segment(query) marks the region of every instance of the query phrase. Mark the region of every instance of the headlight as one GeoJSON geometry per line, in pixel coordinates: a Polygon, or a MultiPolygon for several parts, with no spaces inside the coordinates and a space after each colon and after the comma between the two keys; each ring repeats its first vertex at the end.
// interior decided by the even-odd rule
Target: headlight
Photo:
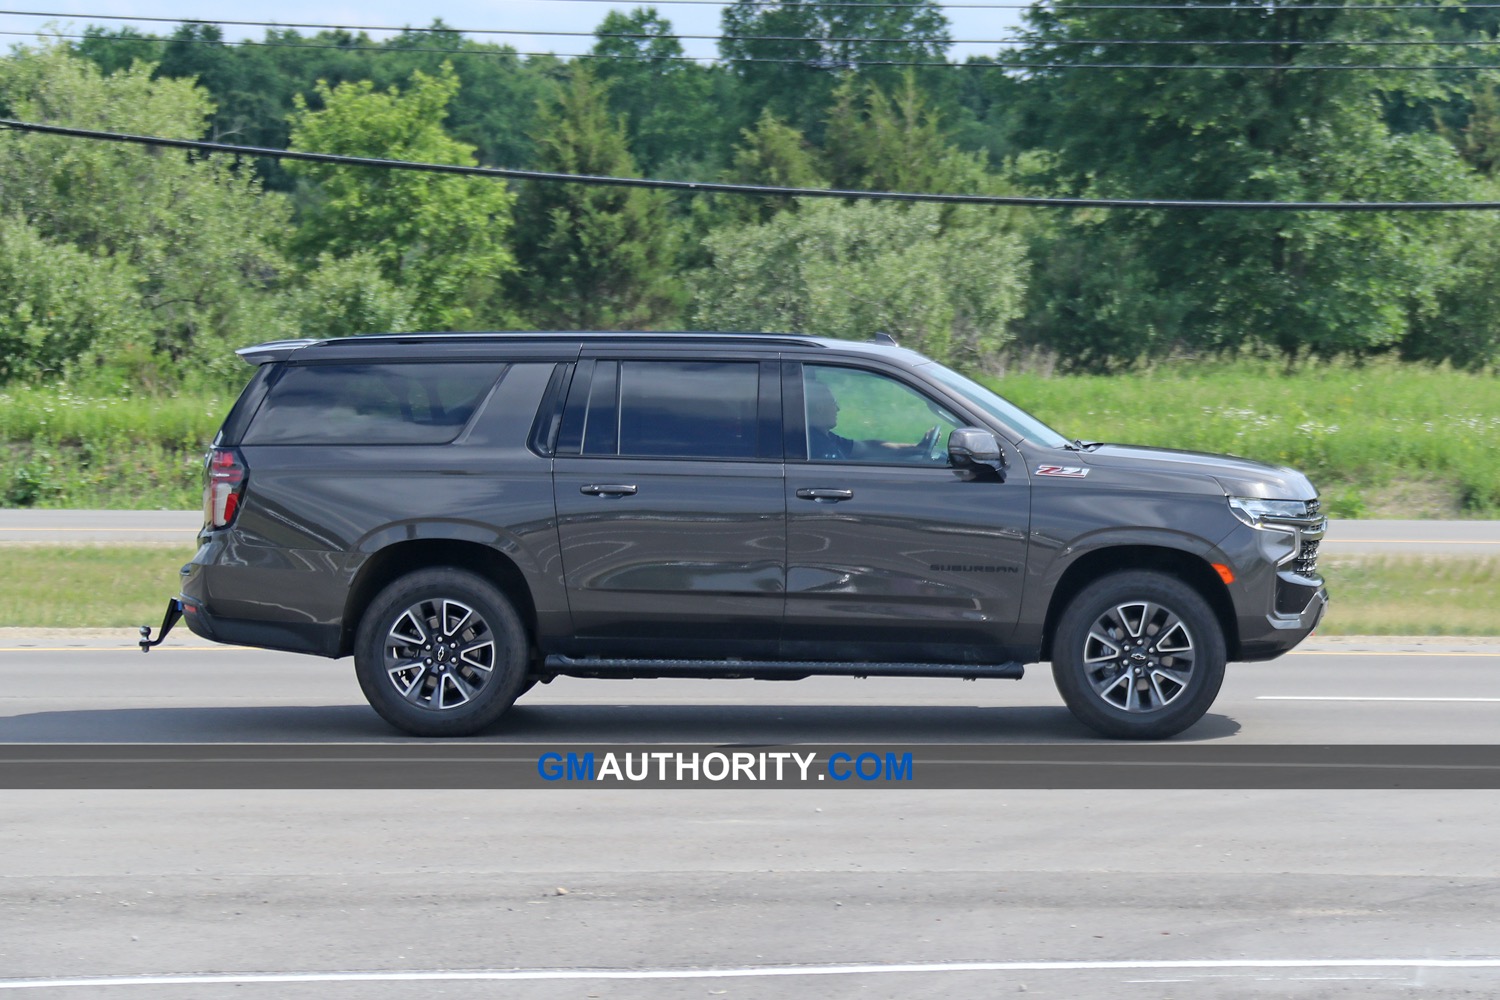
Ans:
{"type": "Polygon", "coordinates": [[[1255,528],[1261,528],[1264,520],[1302,520],[1309,517],[1306,501],[1270,500],[1254,498],[1228,497],[1227,501],[1234,515],[1244,523],[1255,528]]]}

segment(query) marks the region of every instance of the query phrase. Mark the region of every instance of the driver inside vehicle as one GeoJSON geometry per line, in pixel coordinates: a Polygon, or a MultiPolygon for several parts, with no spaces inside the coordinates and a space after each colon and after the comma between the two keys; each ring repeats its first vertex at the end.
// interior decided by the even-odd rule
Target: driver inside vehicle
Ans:
{"type": "MultiPolygon", "coordinates": [[[[873,397],[881,402],[881,416],[888,422],[891,417],[908,424],[919,424],[936,415],[942,422],[929,427],[917,442],[888,440],[882,437],[851,439],[835,432],[842,407],[833,386],[808,378],[804,383],[808,456],[810,461],[842,461],[913,462],[945,464],[948,458],[940,436],[945,423],[950,429],[957,424],[951,415],[905,390],[893,394],[886,388],[892,384],[883,379],[873,383],[877,391],[873,397]],[[912,410],[920,404],[921,411],[912,410]]],[[[853,392],[854,401],[851,405],[854,426],[865,426],[874,421],[877,425],[882,421],[870,412],[870,386],[862,386],[867,392],[853,392]]]]}
{"type": "Polygon", "coordinates": [[[854,452],[854,441],[834,433],[833,428],[837,423],[840,407],[831,389],[821,382],[808,381],[805,385],[808,456],[810,460],[841,460],[851,458],[854,452]]]}

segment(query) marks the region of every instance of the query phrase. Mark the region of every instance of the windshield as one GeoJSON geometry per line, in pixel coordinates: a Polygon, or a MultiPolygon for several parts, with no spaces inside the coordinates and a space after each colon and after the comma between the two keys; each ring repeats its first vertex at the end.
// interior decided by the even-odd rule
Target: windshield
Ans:
{"type": "Polygon", "coordinates": [[[1024,439],[1049,447],[1058,448],[1068,443],[1066,438],[1031,415],[980,384],[935,362],[921,366],[923,371],[979,408],[1024,439]]]}

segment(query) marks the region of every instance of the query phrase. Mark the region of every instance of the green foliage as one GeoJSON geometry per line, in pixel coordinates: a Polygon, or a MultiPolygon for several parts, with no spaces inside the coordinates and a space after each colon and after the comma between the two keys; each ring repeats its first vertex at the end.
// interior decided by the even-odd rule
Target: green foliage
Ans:
{"type": "MultiPolygon", "coordinates": [[[[203,454],[226,413],[233,397],[192,392],[161,396],[83,395],[69,389],[12,385],[0,393],[0,506],[70,507],[112,509],[192,509],[201,502],[203,454]]],[[[248,370],[235,359],[241,384],[248,370]]]]}
{"type": "MultiPolygon", "coordinates": [[[[8,133],[0,141],[0,214],[23,219],[49,242],[70,244],[94,262],[94,279],[117,289],[132,274],[139,306],[133,321],[113,320],[96,323],[92,342],[101,361],[113,350],[132,357],[133,377],[164,385],[180,380],[169,366],[181,365],[207,381],[228,377],[227,348],[247,336],[270,338],[285,332],[274,295],[286,278],[286,266],[277,248],[285,233],[285,210],[280,200],[263,194],[254,179],[233,160],[47,135],[8,133]],[[150,353],[140,356],[135,331],[147,330],[150,353]]],[[[186,81],[153,80],[150,66],[138,64],[105,76],[93,65],[55,46],[19,51],[0,63],[0,102],[22,119],[175,137],[199,137],[211,108],[205,94],[186,81]]],[[[53,263],[77,273],[83,258],[52,252],[53,263]]]]}
{"type": "Polygon", "coordinates": [[[817,135],[840,73],[854,72],[887,86],[892,83],[897,72],[886,63],[941,62],[950,42],[947,18],[934,0],[858,0],[828,3],[806,0],[765,3],[758,0],[736,0],[723,11],[719,49],[723,58],[737,60],[732,69],[740,84],[741,102],[751,119],[765,107],[806,134],[817,135]]]}
{"type": "Polygon", "coordinates": [[[93,256],[69,244],[46,240],[25,220],[0,217],[0,383],[12,378],[56,380],[98,361],[104,352],[124,352],[133,346],[139,352],[147,338],[135,271],[117,257],[93,256]]]}
{"type": "Polygon", "coordinates": [[[793,331],[864,340],[878,331],[892,334],[905,345],[932,355],[976,361],[1002,348],[1007,340],[1005,324],[1018,312],[1024,279],[1023,251],[1017,238],[982,223],[944,229],[935,205],[843,204],[805,200],[796,212],[782,213],[764,224],[717,231],[707,238],[713,266],[701,275],[697,290],[695,323],[702,328],[793,331]]]}
{"type": "Polygon", "coordinates": [[[1399,516],[1386,512],[1385,495],[1399,480],[1414,481],[1449,492],[1466,514],[1490,516],[1500,513],[1500,385],[1493,376],[1397,362],[1305,364],[1292,374],[1269,362],[1242,361],[1232,364],[1172,364],[1120,375],[1051,378],[1017,374],[989,382],[997,391],[1071,437],[1233,454],[1302,470],[1338,500],[1334,512],[1341,515],[1399,516]]]}
{"type": "MultiPolygon", "coordinates": [[[[298,162],[288,168],[317,185],[301,207],[293,248],[305,262],[367,254],[378,262],[384,279],[409,294],[416,324],[433,329],[464,329],[495,316],[497,284],[515,265],[505,241],[513,198],[501,182],[484,178],[374,169],[335,164],[298,162]]],[[[475,149],[448,136],[442,127],[448,106],[460,87],[458,78],[447,65],[438,77],[414,71],[408,90],[377,91],[370,81],[317,86],[322,110],[314,110],[299,95],[292,123],[292,148],[347,155],[473,166],[475,149]]]]}
{"type": "Polygon", "coordinates": [[[961,194],[979,193],[991,185],[983,154],[966,153],[951,144],[939,113],[909,70],[889,93],[875,84],[849,76],[836,91],[828,119],[826,155],[834,188],[961,194]]]}
{"type": "Polygon", "coordinates": [[[686,161],[710,159],[727,145],[731,124],[722,113],[724,73],[683,59],[684,52],[670,21],[660,16],[654,7],[638,7],[626,14],[611,10],[595,31],[597,40],[591,51],[599,58],[592,68],[598,79],[607,85],[609,106],[616,115],[624,118],[630,151],[637,166],[648,174],[675,160],[679,167],[686,161]]]}
{"type": "MultiPolygon", "coordinates": [[[[1445,200],[1466,195],[1465,173],[1449,146],[1433,134],[1397,134],[1387,123],[1380,93],[1405,86],[1408,97],[1438,92],[1410,73],[1380,75],[1376,71],[1296,72],[1294,67],[1335,58],[1358,63],[1437,58],[1420,46],[1338,49],[1270,43],[1283,37],[1315,42],[1354,36],[1392,41],[1422,41],[1398,11],[1291,10],[1278,17],[1225,17],[1221,13],[1116,11],[1069,5],[1030,13],[1039,40],[1028,52],[1039,64],[1099,61],[1075,39],[1109,38],[1186,40],[1204,37],[1259,43],[1257,59],[1288,70],[1166,72],[1037,70],[1032,96],[1039,140],[1055,153],[1047,183],[1059,193],[1104,197],[1294,201],[1445,200]]],[[[1381,213],[1157,212],[1084,213],[1055,230],[1036,256],[1042,261],[1029,329],[1043,343],[1056,333],[1070,349],[1082,340],[1084,359],[1131,357],[1180,345],[1212,352],[1252,344],[1290,356],[1384,349],[1404,337],[1411,312],[1431,308],[1446,267],[1436,237],[1444,221],[1432,215],[1381,213]],[[1123,258],[1132,266],[1129,283],[1119,294],[1087,286],[1123,258]]],[[[1119,60],[1191,65],[1225,61],[1223,50],[1143,45],[1117,50],[1119,60]]]]}
{"type": "MultiPolygon", "coordinates": [[[[676,313],[680,294],[673,272],[679,239],[678,227],[670,215],[668,198],[661,192],[621,186],[533,183],[524,190],[518,210],[517,244],[524,271],[517,283],[522,312],[537,326],[593,329],[649,327],[676,313]]],[[[607,89],[585,65],[572,65],[568,85],[556,104],[544,110],[536,137],[540,157],[538,167],[546,171],[595,176],[637,176],[624,125],[608,108],[607,89]]]]}
{"type": "Polygon", "coordinates": [[[404,332],[416,329],[414,304],[410,293],[394,285],[382,275],[379,260],[370,251],[357,251],[349,257],[338,258],[325,254],[319,258],[316,268],[307,274],[305,284],[293,297],[293,307],[298,329],[306,336],[327,337],[351,336],[372,332],[404,332]]]}
{"type": "MultiPolygon", "coordinates": [[[[726,182],[776,187],[819,188],[828,187],[817,150],[810,146],[802,132],[779,119],[768,108],[763,110],[754,127],[742,130],[742,145],[736,145],[731,167],[725,176],[726,182]]],[[[760,197],[726,196],[721,201],[725,213],[736,222],[767,222],[775,213],[795,207],[796,201],[790,197],[760,197]]]]}

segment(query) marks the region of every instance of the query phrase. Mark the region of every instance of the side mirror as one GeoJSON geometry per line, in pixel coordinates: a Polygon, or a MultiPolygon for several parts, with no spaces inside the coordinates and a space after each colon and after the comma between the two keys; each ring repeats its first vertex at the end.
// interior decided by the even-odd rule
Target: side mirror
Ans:
{"type": "Polygon", "coordinates": [[[956,470],[977,474],[992,475],[1003,482],[1005,478],[1005,465],[1002,452],[995,436],[988,430],[970,427],[954,429],[949,438],[948,452],[951,465],[956,470]]]}

